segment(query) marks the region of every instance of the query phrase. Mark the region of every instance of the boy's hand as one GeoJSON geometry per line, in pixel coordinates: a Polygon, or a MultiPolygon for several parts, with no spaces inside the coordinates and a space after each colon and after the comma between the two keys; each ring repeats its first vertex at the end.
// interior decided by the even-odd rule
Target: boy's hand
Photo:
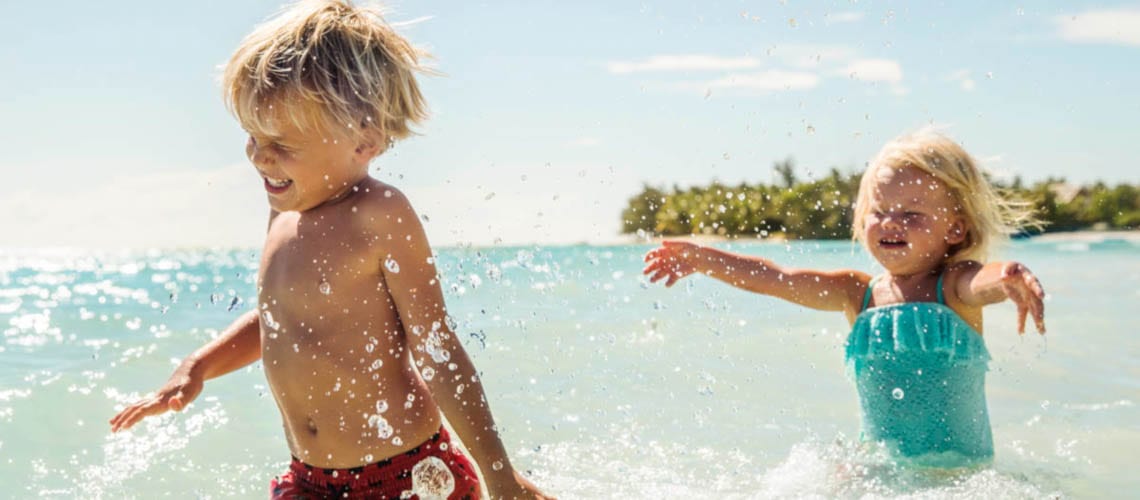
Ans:
{"type": "Polygon", "coordinates": [[[516,471],[512,471],[512,477],[504,478],[504,484],[488,484],[489,493],[492,500],[528,499],[549,500],[555,500],[555,497],[546,494],[530,481],[516,471]]]}
{"type": "Polygon", "coordinates": [[[649,281],[655,283],[665,278],[665,287],[671,287],[676,281],[697,271],[698,254],[701,247],[692,243],[681,241],[664,241],[661,247],[649,251],[644,258],[647,264],[642,273],[649,276],[649,281]]]}
{"type": "Polygon", "coordinates": [[[144,418],[164,413],[171,410],[176,411],[181,411],[200,394],[203,387],[203,382],[200,377],[194,375],[189,367],[183,363],[172,375],[165,385],[151,396],[132,404],[120,412],[109,421],[113,432],[128,429],[144,418]]]}
{"type": "Polygon", "coordinates": [[[1044,313],[1044,306],[1043,301],[1045,294],[1040,282],[1032,272],[1022,264],[1015,262],[1009,262],[1002,268],[1001,277],[1002,290],[1017,307],[1018,327],[1018,334],[1024,333],[1027,315],[1032,314],[1037,330],[1041,334],[1045,334],[1044,313]]]}

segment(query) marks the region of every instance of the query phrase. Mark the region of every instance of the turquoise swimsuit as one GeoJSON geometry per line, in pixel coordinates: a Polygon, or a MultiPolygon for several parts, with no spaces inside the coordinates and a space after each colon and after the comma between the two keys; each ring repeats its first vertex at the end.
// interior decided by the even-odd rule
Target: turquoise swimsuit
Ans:
{"type": "Polygon", "coordinates": [[[943,301],[942,277],[938,277],[937,302],[908,302],[868,308],[875,279],[868,286],[861,311],[847,340],[845,357],[856,384],[861,405],[864,438],[885,443],[903,456],[919,458],[919,462],[939,466],[956,466],[988,461],[993,457],[992,437],[984,391],[985,374],[990,357],[981,336],[943,301]]]}

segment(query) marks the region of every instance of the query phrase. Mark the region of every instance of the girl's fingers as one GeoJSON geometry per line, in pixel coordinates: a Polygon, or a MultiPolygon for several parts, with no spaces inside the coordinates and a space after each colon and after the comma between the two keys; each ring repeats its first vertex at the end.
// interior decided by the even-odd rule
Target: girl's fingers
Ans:
{"type": "Polygon", "coordinates": [[[1028,309],[1025,305],[1020,302],[1018,302],[1017,308],[1018,326],[1017,330],[1019,334],[1023,334],[1025,330],[1025,325],[1028,313],[1028,309]]]}
{"type": "Polygon", "coordinates": [[[1035,307],[1034,314],[1034,318],[1038,333],[1043,335],[1046,331],[1044,321],[1044,305],[1042,301],[1038,300],[1034,301],[1035,307]]]}

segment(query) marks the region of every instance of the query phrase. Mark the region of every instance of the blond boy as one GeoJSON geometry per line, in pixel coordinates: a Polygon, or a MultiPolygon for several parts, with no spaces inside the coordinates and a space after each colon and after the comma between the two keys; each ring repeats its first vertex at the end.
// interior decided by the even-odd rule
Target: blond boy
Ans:
{"type": "Polygon", "coordinates": [[[332,0],[301,2],[247,36],[227,65],[223,77],[226,102],[249,134],[247,155],[264,180],[270,207],[268,230],[258,275],[258,308],[240,317],[216,339],[187,357],[158,392],[124,409],[110,421],[113,432],[129,428],[145,417],[183,409],[199,394],[205,381],[260,360],[280,411],[293,460],[289,470],[271,484],[272,497],[409,498],[481,498],[481,486],[469,462],[449,441],[441,420],[441,411],[480,467],[491,498],[545,497],[512,467],[497,433],[477,374],[449,323],[430,247],[415,212],[402,192],[367,175],[370,161],[410,133],[409,125],[425,119],[425,104],[415,78],[422,53],[393,31],[375,11],[332,0]]]}

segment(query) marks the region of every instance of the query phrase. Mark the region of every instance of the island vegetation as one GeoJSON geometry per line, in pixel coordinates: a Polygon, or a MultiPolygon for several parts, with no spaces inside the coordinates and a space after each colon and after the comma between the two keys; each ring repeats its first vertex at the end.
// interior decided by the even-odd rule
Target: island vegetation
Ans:
{"type": "MultiPolygon", "coordinates": [[[[665,188],[646,184],[639,193],[630,198],[622,214],[623,232],[647,237],[701,235],[732,237],[772,237],[792,239],[847,239],[851,237],[852,208],[858,189],[861,173],[845,173],[833,167],[823,176],[798,177],[793,160],[788,158],[773,165],[776,181],[770,185],[765,183],[729,185],[715,181],[703,186],[665,188]]],[[[1050,178],[1027,185],[1018,177],[1009,182],[990,180],[1006,197],[1030,204],[1041,223],[1040,227],[1025,228],[1019,237],[1048,232],[1094,229],[1136,229],[1140,224],[1140,188],[1125,183],[1111,186],[1101,182],[1078,186],[1057,178],[1050,178]]]]}

